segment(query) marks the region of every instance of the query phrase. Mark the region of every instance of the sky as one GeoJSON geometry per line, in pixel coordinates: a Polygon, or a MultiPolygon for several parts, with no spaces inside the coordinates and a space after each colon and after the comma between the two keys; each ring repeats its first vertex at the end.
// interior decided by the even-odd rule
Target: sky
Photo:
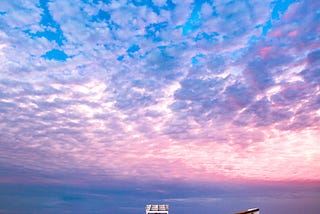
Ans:
{"type": "Polygon", "coordinates": [[[231,213],[259,206],[262,213],[318,214],[320,205],[320,1],[310,0],[65,0],[2,0],[0,6],[0,213],[144,213],[146,203],[169,204],[171,214],[186,213],[231,213]]]}

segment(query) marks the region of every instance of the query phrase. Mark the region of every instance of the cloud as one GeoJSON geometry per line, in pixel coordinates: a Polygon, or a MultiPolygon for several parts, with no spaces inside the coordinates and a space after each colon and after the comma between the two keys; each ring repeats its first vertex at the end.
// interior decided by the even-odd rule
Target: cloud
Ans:
{"type": "Polygon", "coordinates": [[[293,2],[245,1],[206,1],[202,2],[180,1],[85,1],[55,1],[35,3],[30,1],[1,3],[0,59],[2,66],[0,81],[0,143],[0,165],[11,164],[17,168],[25,168],[47,173],[65,173],[69,171],[79,171],[92,178],[134,179],[148,181],[193,181],[206,182],[229,179],[260,180],[319,180],[318,142],[320,117],[319,112],[319,54],[317,16],[314,9],[320,6],[312,1],[293,2]]]}

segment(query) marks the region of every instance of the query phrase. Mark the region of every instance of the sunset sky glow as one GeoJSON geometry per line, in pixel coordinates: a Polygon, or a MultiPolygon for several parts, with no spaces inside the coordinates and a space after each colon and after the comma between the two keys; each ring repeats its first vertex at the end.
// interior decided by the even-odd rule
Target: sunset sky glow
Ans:
{"type": "Polygon", "coordinates": [[[306,213],[317,214],[320,206],[320,0],[232,0],[38,0],[3,0],[0,6],[0,213],[34,213],[36,209],[41,213],[76,213],[143,213],[144,205],[150,202],[172,204],[173,214],[188,213],[183,207],[188,204],[202,209],[202,213],[211,213],[210,206],[219,214],[235,212],[252,205],[261,207],[273,214],[301,212],[302,207],[309,207],[306,213]],[[277,204],[276,196],[285,200],[276,212],[277,204]],[[15,198],[18,204],[8,202],[15,198]],[[292,202],[298,198],[300,203],[292,202]]]}

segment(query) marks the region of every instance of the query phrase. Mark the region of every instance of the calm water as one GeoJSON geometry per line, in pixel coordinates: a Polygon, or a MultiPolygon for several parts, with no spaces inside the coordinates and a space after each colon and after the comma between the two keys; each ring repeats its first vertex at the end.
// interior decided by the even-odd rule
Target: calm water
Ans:
{"type": "Polygon", "coordinates": [[[102,188],[92,187],[81,188],[45,185],[16,185],[12,184],[8,185],[0,184],[0,213],[107,213],[122,214],[126,213],[141,214],[145,212],[144,208],[146,204],[153,203],[165,203],[170,205],[170,214],[188,213],[219,214],[231,213],[244,210],[249,208],[258,207],[261,209],[261,214],[319,214],[320,206],[320,194],[318,188],[309,188],[305,189],[301,187],[297,189],[284,188],[280,189],[274,188],[270,190],[265,188],[259,189],[261,192],[255,189],[247,189],[247,192],[231,191],[204,191],[202,188],[196,196],[197,189],[182,191],[171,192],[153,193],[132,188],[127,191],[108,188],[102,188]]]}

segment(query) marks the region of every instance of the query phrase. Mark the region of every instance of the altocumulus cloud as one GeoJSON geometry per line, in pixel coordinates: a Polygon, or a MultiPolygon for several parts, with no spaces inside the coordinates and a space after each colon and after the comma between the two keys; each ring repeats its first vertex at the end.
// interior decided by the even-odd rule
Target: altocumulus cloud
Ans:
{"type": "Polygon", "coordinates": [[[91,178],[105,178],[120,179],[135,178],[149,181],[168,180],[214,181],[229,178],[279,181],[286,180],[320,180],[320,150],[318,141],[320,133],[319,61],[320,57],[319,28],[319,2],[310,0],[300,1],[182,1],[178,0],[156,1],[43,1],[39,2],[29,1],[6,1],[0,4],[0,60],[1,66],[0,87],[0,162],[2,166],[13,166],[51,174],[82,173],[91,178]],[[153,170],[159,173],[154,177],[153,170]]]}

